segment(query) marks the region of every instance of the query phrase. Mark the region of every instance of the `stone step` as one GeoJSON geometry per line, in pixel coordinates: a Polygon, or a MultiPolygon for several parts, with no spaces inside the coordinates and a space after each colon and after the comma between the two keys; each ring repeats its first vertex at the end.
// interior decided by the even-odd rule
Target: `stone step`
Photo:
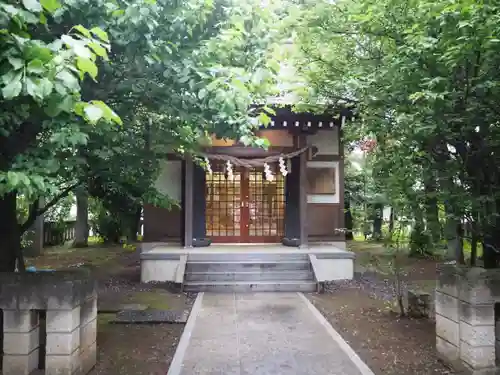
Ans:
{"type": "Polygon", "coordinates": [[[188,261],[212,261],[216,262],[227,261],[265,261],[269,262],[292,261],[308,261],[309,257],[308,254],[302,253],[281,253],[259,252],[254,252],[240,253],[236,252],[230,253],[224,252],[226,253],[220,253],[188,254],[188,261]]]}
{"type": "Polygon", "coordinates": [[[310,270],[288,271],[276,271],[241,272],[193,272],[185,274],[185,280],[189,282],[190,281],[198,282],[203,281],[244,281],[242,282],[251,281],[271,281],[290,280],[301,281],[303,280],[314,281],[314,273],[310,270]]]}
{"type": "Polygon", "coordinates": [[[235,292],[239,293],[256,292],[312,292],[316,291],[316,283],[312,281],[283,281],[275,282],[271,281],[249,282],[237,282],[226,281],[222,282],[188,282],[184,284],[184,292],[205,292],[228,293],[235,292]]]}
{"type": "Polygon", "coordinates": [[[281,271],[296,271],[303,270],[307,271],[312,269],[309,261],[283,261],[279,262],[273,261],[222,261],[218,262],[208,261],[188,261],[186,265],[186,273],[202,272],[206,273],[217,272],[258,272],[281,271]]]}

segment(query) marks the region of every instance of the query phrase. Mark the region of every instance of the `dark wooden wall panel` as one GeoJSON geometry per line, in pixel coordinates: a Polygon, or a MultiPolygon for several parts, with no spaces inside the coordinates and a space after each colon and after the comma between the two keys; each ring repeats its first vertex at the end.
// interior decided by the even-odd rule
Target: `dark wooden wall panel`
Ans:
{"type": "Polygon", "coordinates": [[[183,219],[180,208],[174,207],[170,210],[149,205],[144,205],[144,242],[151,242],[162,241],[179,242],[182,234],[181,227],[181,221],[183,219]]]}
{"type": "Polygon", "coordinates": [[[339,240],[343,238],[343,235],[336,230],[340,228],[343,221],[340,216],[343,215],[343,208],[340,204],[308,203],[308,211],[307,216],[308,220],[307,224],[309,237],[310,241],[316,241],[339,240]]]}

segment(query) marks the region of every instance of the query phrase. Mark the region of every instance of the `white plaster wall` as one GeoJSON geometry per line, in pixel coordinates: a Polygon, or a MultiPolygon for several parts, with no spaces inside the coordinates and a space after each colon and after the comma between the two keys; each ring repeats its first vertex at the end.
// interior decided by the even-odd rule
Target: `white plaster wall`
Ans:
{"type": "Polygon", "coordinates": [[[182,166],[181,161],[162,161],[160,168],[160,173],[155,184],[155,188],[160,192],[179,202],[181,201],[182,193],[182,166]]]}
{"type": "Polygon", "coordinates": [[[349,280],[353,279],[354,273],[354,259],[317,259],[315,255],[311,255],[311,264],[312,264],[316,279],[319,282],[324,282],[340,280],[349,280]]]}
{"type": "Polygon", "coordinates": [[[318,149],[318,154],[325,155],[339,155],[339,130],[337,126],[329,130],[319,130],[316,134],[307,136],[307,142],[308,146],[316,146],[318,149]]]}
{"type": "Polygon", "coordinates": [[[156,282],[175,282],[178,268],[180,265],[180,260],[152,260],[146,259],[141,261],[141,283],[156,282]]]}
{"type": "Polygon", "coordinates": [[[308,203],[325,203],[338,204],[340,200],[339,197],[340,184],[339,179],[339,161],[307,161],[307,168],[331,168],[335,169],[335,194],[308,194],[307,199],[308,203]]]}

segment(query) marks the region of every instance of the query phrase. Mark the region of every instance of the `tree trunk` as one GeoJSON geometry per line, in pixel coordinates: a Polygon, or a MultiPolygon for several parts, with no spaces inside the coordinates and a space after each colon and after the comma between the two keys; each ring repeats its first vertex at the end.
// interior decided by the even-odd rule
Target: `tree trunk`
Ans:
{"type": "Polygon", "coordinates": [[[411,231],[410,240],[410,255],[419,257],[433,254],[429,246],[429,238],[425,231],[424,217],[424,213],[419,204],[415,204],[413,209],[414,213],[414,220],[415,222],[411,231]]]}
{"type": "Polygon", "coordinates": [[[24,270],[24,261],[21,248],[21,238],[19,225],[17,219],[17,196],[16,192],[11,192],[0,197],[0,212],[2,215],[2,223],[0,226],[0,237],[2,240],[2,246],[0,252],[0,272],[14,272],[16,268],[16,260],[18,260],[18,267],[20,270],[24,270]]]}
{"type": "Polygon", "coordinates": [[[77,214],[76,218],[75,231],[75,239],[72,247],[83,248],[88,246],[89,229],[88,220],[88,211],[89,207],[88,202],[88,193],[81,188],[75,192],[76,198],[77,214]]]}
{"type": "MultiPolygon", "coordinates": [[[[39,214],[36,218],[33,224],[29,230],[23,233],[23,229],[20,230],[20,236],[26,235],[32,243],[28,248],[24,248],[24,254],[31,257],[37,257],[41,255],[43,251],[44,241],[44,214],[39,214]]],[[[39,198],[32,203],[32,207],[30,207],[30,212],[37,211],[44,207],[44,198],[39,198]]]]}
{"type": "Polygon", "coordinates": [[[382,233],[383,211],[383,207],[384,207],[382,203],[376,203],[374,204],[373,223],[373,239],[378,240],[382,239],[382,233]]]}
{"type": "Polygon", "coordinates": [[[471,224],[471,254],[470,263],[471,267],[472,267],[476,266],[477,256],[478,235],[477,230],[477,224],[474,220],[471,224]]]}
{"type": "Polygon", "coordinates": [[[493,268],[497,268],[498,256],[499,251],[500,253],[500,234],[497,225],[489,225],[485,233],[483,243],[483,254],[484,268],[490,269],[493,268]]]}
{"type": "Polygon", "coordinates": [[[464,232],[463,227],[461,223],[459,223],[456,228],[457,238],[457,242],[455,252],[455,256],[458,264],[465,265],[464,247],[463,246],[464,240],[463,235],[464,237],[464,232]]]}
{"type": "Polygon", "coordinates": [[[346,192],[344,203],[345,221],[346,228],[346,232],[345,236],[346,240],[352,240],[354,239],[353,232],[353,226],[354,226],[352,213],[350,205],[350,198],[349,193],[346,192]]]}
{"type": "Polygon", "coordinates": [[[427,230],[430,234],[432,244],[438,244],[440,240],[440,234],[441,232],[439,220],[439,213],[437,195],[436,180],[430,172],[424,174],[425,203],[425,212],[426,226],[427,230]]]}
{"type": "Polygon", "coordinates": [[[392,234],[394,230],[394,209],[392,206],[390,209],[389,226],[389,233],[391,233],[392,234]]]}
{"type": "Polygon", "coordinates": [[[460,231],[458,229],[460,228],[461,224],[452,208],[448,203],[445,207],[447,219],[446,220],[445,231],[445,235],[447,243],[447,260],[455,260],[459,264],[463,264],[463,238],[459,235],[460,231]]]}

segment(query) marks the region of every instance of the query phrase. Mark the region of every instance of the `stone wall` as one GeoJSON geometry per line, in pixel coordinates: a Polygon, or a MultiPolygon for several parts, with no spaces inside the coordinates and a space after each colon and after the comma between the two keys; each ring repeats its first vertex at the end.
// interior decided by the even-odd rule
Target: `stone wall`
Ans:
{"type": "Polygon", "coordinates": [[[96,365],[97,307],[96,283],[83,272],[41,272],[39,273],[0,273],[0,308],[3,312],[3,343],[4,351],[2,368],[0,372],[4,375],[27,375],[39,367],[40,339],[40,311],[45,311],[46,336],[45,351],[45,375],[65,375],[86,374],[96,365]]]}
{"type": "MultiPolygon", "coordinates": [[[[479,268],[469,268],[452,265],[439,265],[438,270],[438,280],[435,297],[437,351],[443,359],[458,369],[464,369],[476,374],[493,374],[497,370],[498,352],[496,355],[496,348],[500,343],[495,340],[500,338],[500,334],[495,335],[495,303],[500,303],[500,270],[487,270],[479,268]]],[[[496,331],[500,333],[500,328],[496,331]]]]}

